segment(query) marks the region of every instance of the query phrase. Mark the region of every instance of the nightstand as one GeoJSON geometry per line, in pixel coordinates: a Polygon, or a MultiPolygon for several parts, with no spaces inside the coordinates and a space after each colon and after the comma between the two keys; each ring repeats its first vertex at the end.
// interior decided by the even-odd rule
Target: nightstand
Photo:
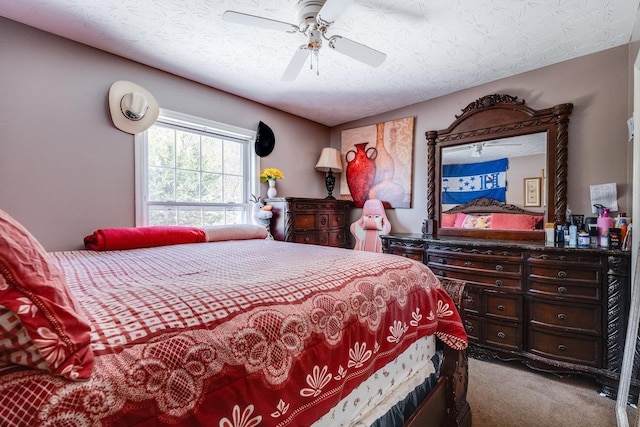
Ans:
{"type": "Polygon", "coordinates": [[[300,243],[346,248],[351,248],[349,225],[349,211],[353,205],[352,201],[288,197],[282,198],[271,198],[265,199],[265,203],[272,206],[271,233],[276,240],[300,243]]]}

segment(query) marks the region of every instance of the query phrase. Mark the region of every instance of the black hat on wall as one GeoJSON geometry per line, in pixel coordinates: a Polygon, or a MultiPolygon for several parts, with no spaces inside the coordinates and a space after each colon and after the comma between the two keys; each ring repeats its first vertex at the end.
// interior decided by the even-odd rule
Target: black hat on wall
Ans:
{"type": "Polygon", "coordinates": [[[263,157],[269,155],[272,151],[275,145],[275,141],[274,134],[270,127],[261,121],[260,120],[258,128],[255,145],[255,151],[258,156],[263,157]]]}

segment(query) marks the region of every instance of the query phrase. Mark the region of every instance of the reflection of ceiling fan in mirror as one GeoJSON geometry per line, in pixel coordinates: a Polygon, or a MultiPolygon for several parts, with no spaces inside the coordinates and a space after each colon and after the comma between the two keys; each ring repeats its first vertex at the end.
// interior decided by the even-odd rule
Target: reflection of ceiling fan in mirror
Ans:
{"type": "Polygon", "coordinates": [[[487,148],[496,147],[517,146],[521,146],[522,144],[518,142],[508,142],[496,140],[488,141],[459,146],[457,147],[452,147],[448,149],[452,152],[458,151],[469,150],[471,157],[478,158],[482,156],[483,149],[487,148]]]}
{"type": "Polygon", "coordinates": [[[257,16],[231,11],[224,12],[223,19],[228,22],[243,24],[292,33],[302,33],[308,42],[299,46],[283,75],[281,80],[290,81],[295,80],[307,59],[312,53],[311,68],[315,57],[317,73],[319,52],[325,39],[329,47],[341,53],[368,65],[376,67],[382,64],[386,58],[386,54],[346,38],[338,35],[328,36],[327,31],[343,11],[351,4],[354,0],[299,0],[296,6],[297,10],[298,25],[288,23],[257,16]]]}

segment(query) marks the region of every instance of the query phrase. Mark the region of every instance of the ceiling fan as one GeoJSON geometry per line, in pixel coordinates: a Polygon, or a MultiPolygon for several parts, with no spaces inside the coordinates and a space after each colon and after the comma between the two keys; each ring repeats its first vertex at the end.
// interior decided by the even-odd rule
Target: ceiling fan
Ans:
{"type": "Polygon", "coordinates": [[[327,31],[344,10],[351,4],[354,0],[299,0],[296,5],[297,11],[298,25],[233,11],[225,11],[222,18],[228,22],[249,25],[291,33],[302,33],[308,42],[299,46],[284,73],[282,77],[282,81],[291,81],[295,80],[309,56],[313,54],[311,61],[311,68],[313,68],[313,56],[316,61],[316,72],[319,73],[318,66],[319,51],[323,45],[323,39],[327,41],[330,48],[370,66],[376,67],[382,64],[386,58],[386,54],[339,35],[327,36],[327,31]]]}

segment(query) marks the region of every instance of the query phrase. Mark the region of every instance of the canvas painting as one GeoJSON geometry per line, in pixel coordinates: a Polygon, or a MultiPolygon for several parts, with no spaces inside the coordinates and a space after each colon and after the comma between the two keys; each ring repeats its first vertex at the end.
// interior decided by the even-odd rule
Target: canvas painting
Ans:
{"type": "Polygon", "coordinates": [[[342,131],[341,152],[343,164],[345,168],[341,175],[340,190],[341,198],[353,200],[356,207],[362,207],[365,201],[369,199],[380,199],[387,208],[411,208],[412,186],[414,121],[413,117],[405,118],[342,131]]]}

